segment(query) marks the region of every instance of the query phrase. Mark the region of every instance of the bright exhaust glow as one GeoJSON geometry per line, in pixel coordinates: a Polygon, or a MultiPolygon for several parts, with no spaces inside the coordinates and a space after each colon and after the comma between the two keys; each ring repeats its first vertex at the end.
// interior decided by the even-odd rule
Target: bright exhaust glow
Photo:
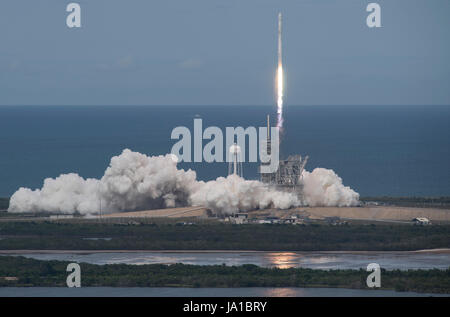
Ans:
{"type": "Polygon", "coordinates": [[[277,74],[277,126],[280,130],[281,129],[283,125],[283,69],[281,64],[278,65],[277,74]]]}
{"type": "Polygon", "coordinates": [[[282,45],[281,28],[282,24],[281,13],[279,13],[278,18],[278,64],[276,77],[277,89],[277,127],[281,132],[283,125],[283,77],[282,54],[282,45]]]}

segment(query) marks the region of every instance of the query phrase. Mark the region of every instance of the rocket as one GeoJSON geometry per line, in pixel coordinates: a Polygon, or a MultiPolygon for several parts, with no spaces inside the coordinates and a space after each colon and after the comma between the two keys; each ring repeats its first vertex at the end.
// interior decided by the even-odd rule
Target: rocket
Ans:
{"type": "Polygon", "coordinates": [[[278,65],[282,65],[282,40],[281,36],[282,32],[282,16],[281,11],[278,15],[278,65]]]}

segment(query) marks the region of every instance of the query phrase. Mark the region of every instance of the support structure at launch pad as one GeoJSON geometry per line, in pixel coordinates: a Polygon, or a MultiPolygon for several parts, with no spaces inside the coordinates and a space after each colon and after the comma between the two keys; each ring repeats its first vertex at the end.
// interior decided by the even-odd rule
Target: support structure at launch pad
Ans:
{"type": "MultiPolygon", "coordinates": [[[[294,155],[290,155],[285,159],[280,159],[278,168],[275,172],[269,173],[262,173],[260,167],[260,180],[265,184],[278,190],[297,193],[301,201],[303,197],[303,188],[301,180],[302,174],[309,157],[307,156],[303,158],[301,155],[296,154],[294,155]]],[[[267,143],[267,153],[270,155],[271,148],[270,135],[268,132],[266,143],[267,143]]],[[[270,119],[268,115],[267,120],[268,131],[270,131],[270,119]]]]}

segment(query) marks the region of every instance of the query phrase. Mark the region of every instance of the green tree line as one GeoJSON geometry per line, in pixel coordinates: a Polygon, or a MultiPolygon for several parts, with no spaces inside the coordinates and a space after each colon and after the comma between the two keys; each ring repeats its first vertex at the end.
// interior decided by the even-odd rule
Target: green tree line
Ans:
{"type": "Polygon", "coordinates": [[[288,225],[246,225],[210,224],[187,226],[180,226],[168,224],[147,224],[127,226],[113,224],[57,222],[1,222],[0,227],[0,249],[6,250],[25,249],[79,249],[93,250],[97,249],[116,250],[223,250],[300,251],[353,251],[357,250],[378,251],[391,251],[412,250],[450,247],[450,225],[417,226],[407,225],[359,225],[341,226],[319,225],[298,226],[288,225]],[[108,240],[90,240],[90,238],[108,238],[108,240]]]}
{"type": "MultiPolygon", "coordinates": [[[[369,273],[364,270],[318,270],[299,268],[282,269],[278,268],[264,268],[253,265],[231,266],[220,265],[206,266],[177,264],[171,265],[154,264],[146,265],[128,265],[124,264],[98,265],[81,263],[81,282],[84,287],[104,286],[119,287],[321,287],[367,289],[366,280],[369,273]]],[[[32,286],[65,287],[67,274],[66,269],[68,262],[58,261],[44,261],[12,256],[0,256],[0,286],[32,286]],[[8,280],[3,277],[16,277],[17,279],[8,280]]],[[[402,291],[408,291],[442,293],[450,293],[450,269],[444,270],[427,270],[389,271],[381,270],[381,288],[402,291]]]]}

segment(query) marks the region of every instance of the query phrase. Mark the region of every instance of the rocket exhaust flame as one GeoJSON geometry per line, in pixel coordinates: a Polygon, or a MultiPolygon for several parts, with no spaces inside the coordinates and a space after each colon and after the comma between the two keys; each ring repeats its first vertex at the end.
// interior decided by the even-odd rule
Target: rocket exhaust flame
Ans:
{"type": "Polygon", "coordinates": [[[283,124],[283,69],[281,64],[279,64],[277,70],[277,126],[281,131],[283,124]]]}
{"type": "Polygon", "coordinates": [[[277,127],[281,132],[283,125],[283,76],[282,55],[282,40],[281,35],[282,27],[281,29],[282,23],[282,17],[280,12],[278,18],[278,64],[276,77],[277,89],[277,127]]]}

